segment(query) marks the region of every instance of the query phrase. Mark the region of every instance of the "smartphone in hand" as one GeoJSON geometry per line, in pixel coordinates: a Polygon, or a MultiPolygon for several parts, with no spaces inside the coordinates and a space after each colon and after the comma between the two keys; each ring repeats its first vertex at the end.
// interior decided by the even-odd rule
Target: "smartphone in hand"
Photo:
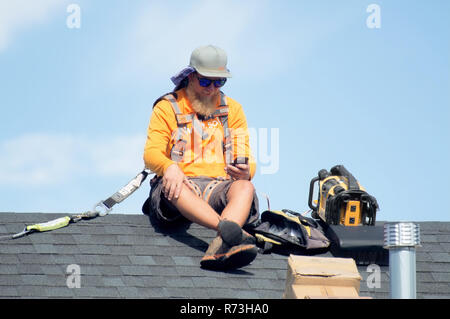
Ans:
{"type": "Polygon", "coordinates": [[[234,160],[233,165],[236,166],[238,164],[248,164],[248,157],[238,157],[234,160]]]}

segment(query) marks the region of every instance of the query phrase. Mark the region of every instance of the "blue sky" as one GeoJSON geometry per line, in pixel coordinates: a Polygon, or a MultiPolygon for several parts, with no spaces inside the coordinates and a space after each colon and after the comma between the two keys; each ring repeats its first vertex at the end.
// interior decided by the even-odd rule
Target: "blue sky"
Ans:
{"type": "MultiPolygon", "coordinates": [[[[169,78],[188,64],[191,51],[199,45],[214,44],[226,49],[232,77],[222,90],[243,105],[251,131],[253,151],[259,165],[254,180],[260,199],[261,211],[267,208],[263,193],[270,197],[271,209],[287,208],[301,212],[306,211],[310,181],[320,169],[343,163],[380,203],[377,220],[400,221],[450,220],[450,209],[445,201],[449,189],[450,27],[450,1],[370,1],[360,0],[330,1],[126,1],[0,0],[0,212],[41,212],[74,213],[88,210],[123,186],[143,168],[142,154],[153,100],[174,88],[169,78]],[[80,28],[67,28],[67,18],[72,14],[66,10],[72,2],[80,7],[80,28]],[[374,12],[366,9],[375,3],[380,10],[380,28],[369,28],[366,20],[374,12]]],[[[146,182],[134,195],[114,208],[113,213],[139,213],[150,187],[146,182]]]]}

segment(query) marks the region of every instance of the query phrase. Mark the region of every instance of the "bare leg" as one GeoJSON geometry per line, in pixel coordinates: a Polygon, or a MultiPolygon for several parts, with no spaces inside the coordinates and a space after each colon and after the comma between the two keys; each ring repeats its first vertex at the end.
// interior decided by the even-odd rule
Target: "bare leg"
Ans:
{"type": "Polygon", "coordinates": [[[222,218],[228,220],[233,221],[237,223],[242,227],[245,223],[248,217],[251,207],[253,200],[254,190],[254,186],[250,181],[244,180],[238,180],[233,182],[229,189],[227,196],[228,202],[222,213],[222,218]]]}
{"type": "Polygon", "coordinates": [[[250,181],[242,180],[236,180],[230,187],[227,195],[228,203],[224,209],[220,217],[214,209],[206,202],[191,191],[187,186],[183,184],[183,188],[178,199],[172,199],[172,204],[174,204],[183,216],[191,221],[211,229],[217,230],[219,221],[223,219],[235,222],[242,227],[245,223],[248,217],[253,200],[254,189],[253,185],[250,181]]]}
{"type": "Polygon", "coordinates": [[[206,202],[201,198],[200,198],[189,189],[189,187],[183,184],[180,195],[177,200],[175,198],[171,200],[172,204],[175,205],[182,215],[191,221],[211,229],[217,230],[218,223],[220,222],[220,217],[214,209],[206,202]]]}
{"type": "MultiPolygon", "coordinates": [[[[234,268],[238,268],[246,265],[252,262],[257,256],[257,247],[252,243],[244,242],[243,232],[235,223],[239,224],[242,227],[247,219],[253,199],[254,188],[251,182],[242,180],[233,182],[227,194],[228,203],[220,217],[216,212],[209,204],[190,190],[184,183],[178,199],[173,198],[171,202],[175,205],[182,215],[191,221],[214,230],[218,230],[219,222],[223,219],[235,222],[234,225],[239,228],[239,232],[237,232],[226,225],[228,231],[217,235],[210,244],[205,254],[200,263],[202,267],[211,269],[234,268]],[[236,240],[236,233],[241,237],[236,240]],[[234,245],[231,241],[236,241],[234,245]]],[[[222,223],[221,233],[225,228],[222,223]]]]}

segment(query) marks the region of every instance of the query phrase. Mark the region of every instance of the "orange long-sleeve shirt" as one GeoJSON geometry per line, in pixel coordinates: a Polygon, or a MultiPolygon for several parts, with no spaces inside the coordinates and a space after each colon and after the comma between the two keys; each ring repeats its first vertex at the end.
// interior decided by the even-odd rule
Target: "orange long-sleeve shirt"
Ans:
{"type": "MultiPolygon", "coordinates": [[[[176,162],[170,158],[170,153],[176,139],[176,132],[178,128],[175,114],[169,101],[162,99],[155,106],[151,115],[145,147],[144,154],[144,160],[146,167],[155,173],[159,176],[163,175],[168,166],[176,162]]],[[[190,158],[185,158],[178,164],[186,176],[190,176],[227,177],[224,170],[225,164],[222,145],[224,130],[219,118],[210,119],[202,121],[203,130],[208,134],[208,138],[195,144],[187,146],[195,150],[194,155],[190,158]]],[[[252,155],[249,143],[249,136],[246,118],[242,107],[238,102],[227,96],[226,99],[228,107],[228,126],[231,132],[233,158],[245,156],[249,158],[250,172],[251,177],[255,176],[256,164],[252,155]]],[[[178,106],[183,114],[194,113],[193,109],[185,93],[185,89],[181,89],[176,92],[178,106]]],[[[191,140],[195,138],[192,128],[189,123],[188,130],[191,140]]]]}

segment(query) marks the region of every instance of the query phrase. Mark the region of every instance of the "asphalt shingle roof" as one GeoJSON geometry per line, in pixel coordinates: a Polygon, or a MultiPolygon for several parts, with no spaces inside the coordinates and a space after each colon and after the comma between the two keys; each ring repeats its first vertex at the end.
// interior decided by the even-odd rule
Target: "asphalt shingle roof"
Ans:
{"type": "MultiPolygon", "coordinates": [[[[169,231],[153,227],[148,217],[143,215],[111,214],[105,217],[101,217],[49,232],[32,234],[15,240],[0,241],[0,298],[194,298],[279,299],[283,295],[287,270],[287,256],[276,254],[259,254],[256,260],[247,267],[227,272],[206,270],[199,268],[199,262],[216,232],[194,224],[169,231]],[[68,265],[78,265],[81,271],[80,288],[68,288],[67,282],[69,278],[68,265]]],[[[450,298],[450,222],[420,222],[422,246],[417,249],[417,298],[450,298]]],[[[65,215],[57,214],[0,213],[0,236],[21,231],[25,225],[48,221],[65,215]]],[[[389,267],[381,266],[381,288],[367,288],[366,278],[371,274],[365,266],[357,266],[361,275],[360,295],[378,298],[389,298],[389,267]]],[[[332,256],[329,251],[319,256],[332,256]]]]}

